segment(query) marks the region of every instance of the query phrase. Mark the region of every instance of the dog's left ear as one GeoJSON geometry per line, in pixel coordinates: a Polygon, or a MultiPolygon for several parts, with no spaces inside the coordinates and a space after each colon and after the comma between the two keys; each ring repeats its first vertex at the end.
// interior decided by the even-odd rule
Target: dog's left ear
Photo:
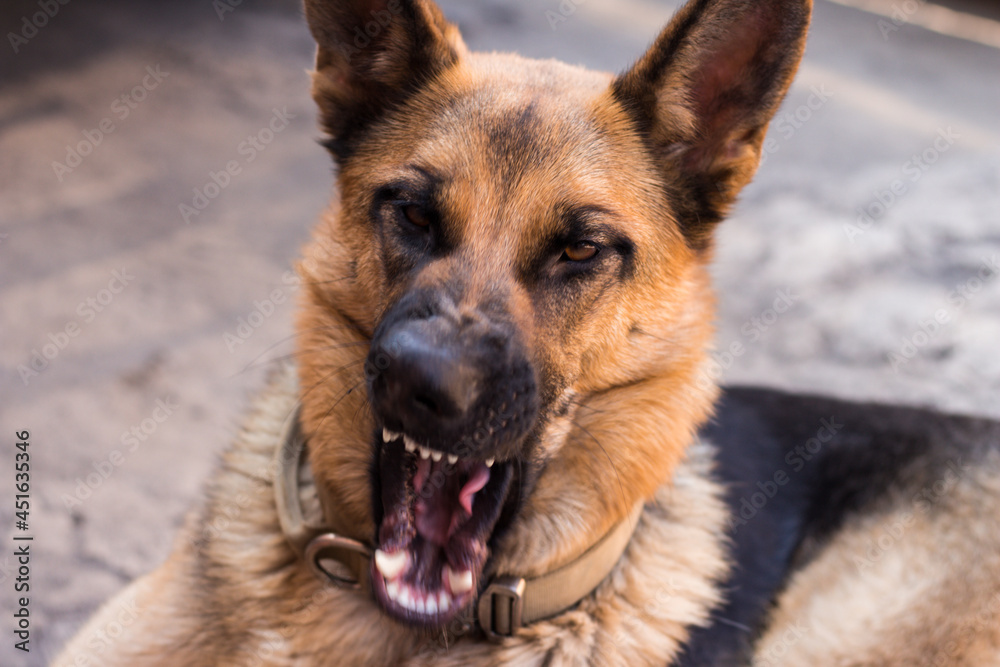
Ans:
{"type": "Polygon", "coordinates": [[[430,0],[305,0],[305,11],[310,29],[318,45],[312,95],[320,108],[321,121],[331,138],[328,145],[336,157],[342,160],[350,154],[366,128],[437,75],[456,63],[467,50],[456,27],[446,21],[439,8],[430,0]]]}
{"type": "Polygon", "coordinates": [[[630,70],[616,79],[611,91],[635,119],[675,196],[679,221],[691,245],[700,250],[709,246],[714,225],[724,216],[740,189],[750,181],[757,167],[767,126],[789,87],[803,52],[811,9],[811,0],[692,0],[676,14],[648,52],[630,70]]]}

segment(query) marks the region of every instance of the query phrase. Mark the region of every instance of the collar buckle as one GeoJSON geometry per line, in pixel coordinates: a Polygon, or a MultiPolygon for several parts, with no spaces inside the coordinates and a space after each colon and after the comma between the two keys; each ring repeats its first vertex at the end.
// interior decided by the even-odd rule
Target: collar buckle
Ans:
{"type": "Polygon", "coordinates": [[[489,640],[493,642],[498,642],[505,638],[513,635],[523,624],[524,594],[527,582],[521,577],[504,576],[494,579],[482,594],[478,602],[478,622],[489,640]]]}

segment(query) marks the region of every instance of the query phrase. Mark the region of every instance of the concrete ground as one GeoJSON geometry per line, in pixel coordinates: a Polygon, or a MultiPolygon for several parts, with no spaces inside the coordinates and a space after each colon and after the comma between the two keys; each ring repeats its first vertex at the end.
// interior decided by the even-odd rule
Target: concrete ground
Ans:
{"type": "MultiPolygon", "coordinates": [[[[164,559],[176,529],[234,430],[269,361],[291,350],[290,264],[330,193],[330,162],[320,147],[305,72],[314,51],[295,2],[245,0],[219,16],[220,2],[68,2],[34,32],[24,24],[40,11],[36,0],[16,1],[0,11],[0,236],[0,412],[6,473],[0,476],[0,593],[3,665],[44,665],[98,603],[164,559]],[[31,534],[31,653],[13,650],[14,535],[31,534]],[[13,527],[13,432],[30,430],[31,502],[28,532],[13,527]],[[178,208],[206,189],[215,195],[201,213],[186,220],[178,208]],[[233,160],[240,169],[216,194],[211,177],[233,160]],[[259,150],[244,142],[272,123],[277,130],[259,150]]],[[[720,293],[718,372],[725,380],[921,405],[1000,417],[1000,123],[1000,24],[995,6],[968,0],[951,5],[957,15],[916,0],[817,0],[811,39],[801,74],[771,131],[765,164],[721,233],[715,272],[720,293]]],[[[444,5],[473,48],[510,50],[618,71],[639,54],[676,6],[669,0],[447,0],[444,5]]]]}

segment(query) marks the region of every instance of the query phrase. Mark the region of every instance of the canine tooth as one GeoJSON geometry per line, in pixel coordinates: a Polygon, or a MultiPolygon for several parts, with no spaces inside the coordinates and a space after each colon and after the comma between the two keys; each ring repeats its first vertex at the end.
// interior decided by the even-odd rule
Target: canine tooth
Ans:
{"type": "Polygon", "coordinates": [[[451,600],[447,593],[445,591],[441,591],[439,595],[439,608],[442,612],[446,611],[450,608],[451,600]]]}
{"type": "Polygon", "coordinates": [[[460,594],[472,590],[473,584],[473,578],[471,570],[465,570],[458,572],[453,571],[450,567],[446,567],[446,573],[451,589],[454,594],[460,594]]]}
{"type": "Polygon", "coordinates": [[[442,460],[443,454],[442,452],[435,450],[431,450],[431,457],[434,462],[438,462],[442,460]]]}
{"type": "Polygon", "coordinates": [[[431,454],[431,450],[427,448],[423,447],[419,447],[420,455],[422,459],[426,459],[430,458],[431,454]]]}
{"type": "Polygon", "coordinates": [[[426,614],[438,614],[438,607],[436,598],[433,593],[428,595],[426,602],[426,614]]]}
{"type": "Polygon", "coordinates": [[[400,593],[400,584],[394,581],[390,581],[386,583],[386,592],[388,597],[393,601],[397,601],[400,593]]]}
{"type": "Polygon", "coordinates": [[[375,562],[378,569],[386,580],[394,580],[403,570],[407,561],[407,555],[405,550],[401,550],[394,553],[390,554],[379,549],[375,551],[375,562]]]}
{"type": "Polygon", "coordinates": [[[415,451],[418,447],[416,443],[413,440],[406,436],[404,436],[404,444],[406,451],[411,453],[415,451]]]}
{"type": "Polygon", "coordinates": [[[426,603],[423,598],[419,598],[415,600],[415,605],[416,611],[426,615],[427,611],[426,603]]]}
{"type": "Polygon", "coordinates": [[[452,465],[455,465],[458,461],[458,456],[453,454],[449,454],[448,457],[448,463],[452,465]]]}
{"type": "Polygon", "coordinates": [[[485,461],[485,465],[489,468],[493,466],[495,462],[495,458],[490,458],[485,461]]]}
{"type": "Polygon", "coordinates": [[[387,443],[397,439],[399,436],[399,434],[393,432],[386,428],[383,428],[383,440],[387,443]]]}

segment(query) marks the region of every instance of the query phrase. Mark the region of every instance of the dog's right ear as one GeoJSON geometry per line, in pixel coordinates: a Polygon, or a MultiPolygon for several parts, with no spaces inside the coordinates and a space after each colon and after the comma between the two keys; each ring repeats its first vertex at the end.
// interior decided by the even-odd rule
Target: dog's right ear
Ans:
{"type": "Polygon", "coordinates": [[[326,144],[339,161],[349,156],[358,138],[371,123],[435,76],[457,62],[466,49],[457,28],[446,21],[439,8],[428,0],[305,0],[305,11],[310,29],[318,45],[312,92],[319,107],[323,126],[332,139],[326,144]]]}

